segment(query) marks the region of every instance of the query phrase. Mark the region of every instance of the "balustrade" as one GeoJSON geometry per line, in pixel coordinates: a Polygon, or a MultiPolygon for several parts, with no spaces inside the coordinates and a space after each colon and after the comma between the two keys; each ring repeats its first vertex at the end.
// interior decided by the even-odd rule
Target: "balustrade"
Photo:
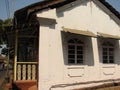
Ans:
{"type": "Polygon", "coordinates": [[[17,69],[16,74],[16,80],[36,80],[37,78],[37,69],[38,63],[36,62],[17,62],[17,64],[16,71],[17,69]]]}

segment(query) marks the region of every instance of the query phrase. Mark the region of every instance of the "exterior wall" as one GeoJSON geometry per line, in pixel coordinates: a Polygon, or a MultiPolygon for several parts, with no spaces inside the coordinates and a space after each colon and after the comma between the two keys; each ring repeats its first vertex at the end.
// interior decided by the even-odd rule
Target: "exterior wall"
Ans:
{"type": "MultiPolygon", "coordinates": [[[[61,32],[62,28],[63,27],[73,29],[83,30],[87,31],[88,30],[96,34],[97,36],[97,32],[105,33],[113,35],[119,35],[120,37],[120,26],[107,14],[99,7],[93,2],[88,2],[87,0],[78,3],[77,1],[71,8],[71,4],[61,7],[56,10],[54,9],[50,10],[46,10],[42,12],[40,12],[36,15],[40,18],[49,18],[56,19],[57,24],[48,24],[46,25],[41,23],[40,30],[39,39],[40,37],[39,46],[39,90],[68,90],[76,88],[93,86],[95,85],[102,84],[102,82],[100,83],[93,83],[95,82],[89,83],[90,80],[91,81],[95,81],[111,79],[115,79],[119,78],[120,60],[119,62],[120,55],[119,57],[120,51],[120,42],[119,42],[115,40],[117,49],[115,51],[116,56],[115,57],[116,63],[114,64],[102,64],[101,59],[100,51],[101,45],[101,41],[97,39],[99,38],[89,37],[85,37],[85,42],[87,42],[86,47],[86,64],[84,65],[69,65],[65,64],[66,56],[65,49],[66,41],[67,37],[61,32]],[[71,75],[75,76],[73,77],[69,76],[71,75]],[[85,84],[82,83],[87,82],[89,82],[85,84]]],[[[81,37],[81,35],[78,36],[81,37]]]]}
{"type": "Polygon", "coordinates": [[[62,52],[63,54],[62,50],[61,35],[60,31],[50,29],[49,27],[40,27],[40,50],[39,48],[40,53],[39,54],[40,58],[39,63],[40,61],[39,66],[39,71],[40,71],[39,75],[40,73],[39,78],[40,83],[39,86],[40,84],[40,89],[38,90],[48,90],[48,86],[49,88],[53,85],[57,83],[62,83],[63,79],[63,73],[60,72],[63,72],[64,68],[63,67],[63,59],[62,52]]]}
{"type": "MultiPolygon", "coordinates": [[[[81,5],[78,5],[80,4],[76,5],[71,8],[66,9],[62,11],[58,12],[58,13],[57,17],[58,16],[57,20],[59,20],[56,22],[59,22],[58,27],[60,28],[64,26],[64,27],[69,28],[81,30],[86,30],[91,31],[95,33],[97,32],[101,32],[115,35],[119,34],[119,31],[120,29],[118,25],[113,20],[110,15],[107,14],[100,8],[92,2],[82,2],[81,5]],[[62,15],[64,16],[59,16],[62,15]]],[[[58,9],[57,11],[59,11],[58,9]]]]}

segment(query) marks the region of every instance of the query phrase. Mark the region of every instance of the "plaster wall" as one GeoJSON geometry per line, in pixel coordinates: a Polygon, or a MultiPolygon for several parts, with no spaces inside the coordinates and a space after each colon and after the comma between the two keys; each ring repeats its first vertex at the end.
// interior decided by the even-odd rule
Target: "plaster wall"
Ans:
{"type": "MultiPolygon", "coordinates": [[[[44,25],[43,24],[40,26],[39,49],[39,90],[68,90],[76,88],[92,86],[97,85],[103,83],[96,83],[80,84],[83,82],[95,81],[111,79],[115,79],[119,78],[120,60],[119,61],[120,55],[119,57],[120,51],[120,42],[117,40],[115,40],[115,45],[117,49],[115,51],[116,56],[115,57],[115,64],[102,64],[101,59],[100,50],[100,43],[98,43],[98,38],[90,37],[86,37],[84,38],[86,43],[87,41],[86,48],[85,65],[68,65],[65,63],[67,59],[66,48],[65,50],[66,41],[67,37],[60,31],[62,31],[62,27],[73,29],[81,30],[90,31],[97,35],[97,32],[105,33],[113,35],[117,35],[120,36],[120,26],[111,18],[112,17],[92,1],[88,0],[87,0],[80,2],[80,0],[78,0],[76,3],[69,4],[65,6],[55,9],[50,10],[46,10],[42,12],[37,13],[38,18],[50,18],[55,19],[57,23],[56,24],[44,25]]],[[[76,35],[81,38],[82,36],[80,35],[76,35]]]]}

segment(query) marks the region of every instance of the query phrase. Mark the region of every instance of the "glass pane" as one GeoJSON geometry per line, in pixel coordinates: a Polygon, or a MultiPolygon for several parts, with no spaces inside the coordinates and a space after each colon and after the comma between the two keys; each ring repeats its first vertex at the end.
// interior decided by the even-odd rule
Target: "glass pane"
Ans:
{"type": "Polygon", "coordinates": [[[103,60],[108,59],[108,56],[103,56],[103,60]]]}
{"type": "Polygon", "coordinates": [[[114,60],[109,60],[109,63],[114,63],[114,60]]]}
{"type": "Polygon", "coordinates": [[[75,60],[73,59],[68,59],[68,63],[70,64],[74,64],[75,62],[75,60]]]}
{"type": "Polygon", "coordinates": [[[108,45],[113,47],[114,45],[112,43],[108,42],[108,45]]]}
{"type": "Polygon", "coordinates": [[[107,52],[105,51],[103,51],[103,55],[107,55],[107,52]]]}
{"type": "Polygon", "coordinates": [[[107,48],[103,48],[104,53],[106,50],[107,52],[107,48]]]}
{"type": "Polygon", "coordinates": [[[109,59],[113,60],[115,58],[113,56],[109,56],[109,59]]]}
{"type": "Polygon", "coordinates": [[[75,58],[75,55],[69,55],[68,58],[75,58]]]}
{"type": "Polygon", "coordinates": [[[115,52],[111,51],[110,50],[109,55],[113,55],[114,53],[115,52]]]}
{"type": "Polygon", "coordinates": [[[77,46],[77,50],[83,50],[83,46],[77,46]]]}
{"type": "Polygon", "coordinates": [[[83,55],[77,55],[77,59],[83,59],[83,55]]]}
{"type": "Polygon", "coordinates": [[[83,60],[77,60],[78,65],[79,64],[83,64],[83,60]]]}
{"type": "Polygon", "coordinates": [[[103,45],[104,46],[114,46],[112,43],[108,42],[104,42],[103,45]]]}
{"type": "Polygon", "coordinates": [[[83,51],[77,51],[77,54],[83,54],[83,51]]]}
{"type": "Polygon", "coordinates": [[[75,54],[75,50],[69,50],[68,53],[71,54],[75,54]]]}
{"type": "Polygon", "coordinates": [[[114,49],[113,48],[109,48],[109,51],[114,51],[114,49]]]}
{"type": "Polygon", "coordinates": [[[103,60],[103,63],[108,63],[108,60],[103,60]]]}
{"type": "Polygon", "coordinates": [[[68,41],[68,43],[75,43],[75,41],[71,39],[71,40],[68,41]]]}
{"type": "Polygon", "coordinates": [[[69,44],[68,49],[75,49],[75,46],[74,45],[70,45],[69,44]]]}
{"type": "Polygon", "coordinates": [[[76,42],[79,44],[83,44],[83,42],[79,40],[76,42]]]}

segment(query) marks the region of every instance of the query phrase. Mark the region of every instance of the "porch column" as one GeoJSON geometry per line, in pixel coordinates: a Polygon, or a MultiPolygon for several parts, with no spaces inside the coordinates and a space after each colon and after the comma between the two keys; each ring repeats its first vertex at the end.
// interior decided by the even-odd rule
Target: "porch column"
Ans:
{"type": "Polygon", "coordinates": [[[14,82],[16,79],[16,71],[17,67],[16,69],[17,63],[17,55],[18,43],[18,30],[16,30],[16,31],[15,44],[15,50],[14,63],[14,82]]]}

